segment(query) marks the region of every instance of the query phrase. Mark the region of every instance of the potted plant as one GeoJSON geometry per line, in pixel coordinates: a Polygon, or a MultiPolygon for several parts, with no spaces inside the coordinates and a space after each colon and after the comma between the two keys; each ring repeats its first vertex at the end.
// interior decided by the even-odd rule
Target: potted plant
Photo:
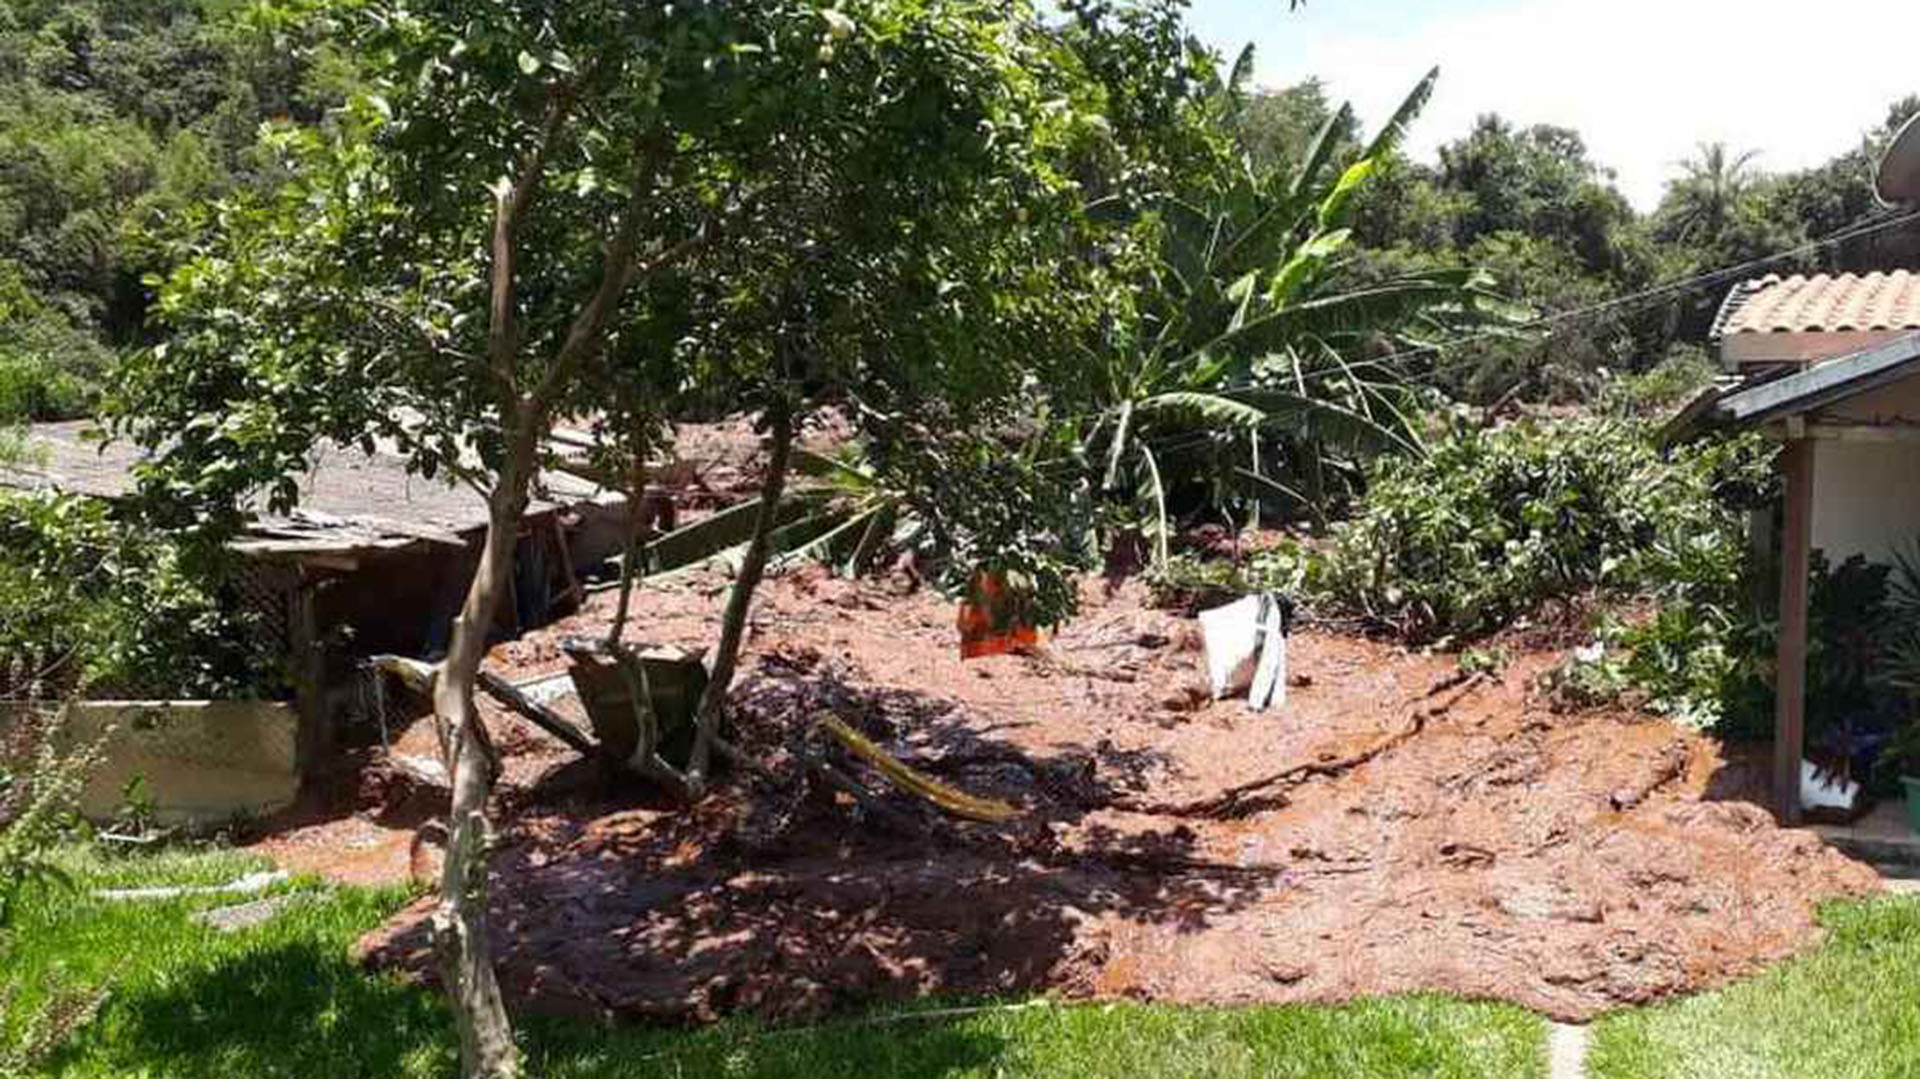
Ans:
{"type": "Polygon", "coordinates": [[[1920,833],[1920,538],[1894,551],[1892,571],[1888,580],[1886,617],[1882,623],[1878,660],[1881,682],[1905,695],[1910,719],[1896,730],[1876,763],[1877,774],[1897,780],[1903,792],[1910,827],[1920,833]]]}

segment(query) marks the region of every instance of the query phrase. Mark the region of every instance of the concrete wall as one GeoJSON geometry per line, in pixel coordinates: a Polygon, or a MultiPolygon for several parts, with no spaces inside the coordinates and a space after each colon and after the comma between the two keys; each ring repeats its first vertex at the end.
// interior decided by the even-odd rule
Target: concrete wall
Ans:
{"type": "Polygon", "coordinates": [[[1920,537],[1920,442],[1847,442],[1822,440],[1815,445],[1813,494],[1814,502],[1812,545],[1836,565],[1855,553],[1865,555],[1870,561],[1887,562],[1893,550],[1920,537]]]}
{"type": "Polygon", "coordinates": [[[301,785],[296,753],[299,716],[291,703],[240,700],[151,702],[89,701],[68,707],[65,734],[79,745],[105,738],[104,760],[92,773],[82,799],[82,813],[93,819],[109,817],[120,807],[128,781],[139,775],[163,824],[218,825],[238,817],[267,814],[292,804],[301,785]]]}

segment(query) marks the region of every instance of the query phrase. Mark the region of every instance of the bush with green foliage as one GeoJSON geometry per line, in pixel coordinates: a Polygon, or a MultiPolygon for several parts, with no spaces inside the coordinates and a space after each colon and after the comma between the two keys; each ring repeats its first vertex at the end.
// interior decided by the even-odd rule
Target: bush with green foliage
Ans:
{"type": "MultiPolygon", "coordinates": [[[[72,890],[76,885],[58,863],[56,852],[79,827],[78,804],[87,774],[98,758],[96,746],[64,746],[53,711],[20,710],[0,725],[0,959],[6,958],[17,912],[31,890],[72,890]]],[[[10,986],[0,986],[0,1078],[33,1074],[92,1017],[106,997],[104,987],[72,989],[52,984],[43,986],[37,1000],[22,1005],[10,986]]]]}
{"type": "Polygon", "coordinates": [[[1660,363],[1642,373],[1600,372],[1594,408],[1602,414],[1623,419],[1663,420],[1689,399],[1709,387],[1722,371],[1706,350],[1697,346],[1683,344],[1674,346],[1660,363]]]}
{"type": "Polygon", "coordinates": [[[55,699],[77,692],[121,692],[188,697],[252,696],[279,689],[277,665],[257,647],[260,627],[221,589],[224,556],[217,548],[116,520],[101,501],[47,493],[0,494],[0,678],[15,693],[55,699]]]}
{"type": "Polygon", "coordinates": [[[1703,593],[1722,595],[1737,581],[1744,558],[1744,523],[1736,510],[1766,484],[1767,458],[1756,443],[1741,441],[1661,454],[1640,425],[1610,420],[1573,420],[1548,427],[1529,421],[1490,430],[1458,418],[1422,458],[1384,460],[1376,469],[1361,513],[1335,530],[1320,580],[1328,598],[1380,627],[1413,641],[1468,640],[1500,629],[1551,600],[1564,600],[1595,590],[1673,600],[1703,593]]]}
{"type": "MultiPolygon", "coordinates": [[[[1548,676],[1548,686],[1563,702],[1577,706],[1605,704],[1624,699],[1681,723],[1737,739],[1770,737],[1773,728],[1779,623],[1770,581],[1755,581],[1752,575],[1762,570],[1750,560],[1692,576],[1672,600],[1645,618],[1605,616],[1596,628],[1595,642],[1548,676]]],[[[1816,550],[1810,567],[1806,724],[1810,740],[1819,745],[1840,732],[1877,724],[1888,705],[1883,661],[1894,632],[1905,624],[1890,614],[1887,583],[1889,568],[1855,556],[1835,567],[1816,550]]]]}
{"type": "Polygon", "coordinates": [[[1268,591],[1278,591],[1298,600],[1310,597],[1317,583],[1317,562],[1309,549],[1289,539],[1230,560],[1205,559],[1184,553],[1169,558],[1165,564],[1152,569],[1146,578],[1154,607],[1195,611],[1225,604],[1245,595],[1268,591]]]}

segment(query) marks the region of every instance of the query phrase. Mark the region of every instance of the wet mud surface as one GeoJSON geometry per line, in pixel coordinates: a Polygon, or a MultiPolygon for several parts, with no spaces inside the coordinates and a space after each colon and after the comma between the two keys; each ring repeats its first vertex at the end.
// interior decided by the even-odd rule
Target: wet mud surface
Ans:
{"type": "MultiPolygon", "coordinates": [[[[1878,889],[1877,877],[1803,831],[1778,829],[1713,741],[1625,711],[1557,714],[1531,689],[1532,676],[1559,659],[1551,650],[1517,655],[1500,677],[1461,678],[1452,657],[1414,654],[1376,641],[1304,631],[1292,640],[1290,701],[1272,713],[1205,699],[1195,622],[1144,606],[1137,585],[1101,594],[1038,655],[959,660],[951,607],[931,594],[804,571],[770,581],[762,590],[734,698],[734,740],[786,779],[776,783],[735,770],[693,811],[671,805],[598,762],[583,761],[514,716],[487,711],[507,761],[496,815],[504,834],[493,877],[493,923],[503,981],[521,1005],[552,1012],[700,1023],[741,1011],[786,1018],[928,993],[1056,992],[1065,996],[1221,1003],[1324,1001],[1419,989],[1510,1001],[1566,1021],[1724,983],[1817,942],[1816,904],[1878,889]],[[809,777],[801,761],[834,750],[810,723],[821,712],[836,714],[908,762],[966,790],[1019,804],[1024,816],[1005,826],[954,821],[889,792],[885,820],[809,777]]],[[[726,582],[698,577],[639,597],[647,641],[703,648],[712,640],[726,582]]],[[[432,978],[426,898],[362,942],[368,964],[432,978]]],[[[491,663],[519,681],[562,668],[557,640],[602,626],[611,596],[562,624],[495,650],[491,663]]],[[[381,856],[340,857],[361,876],[423,874],[417,815],[361,809],[354,826],[391,832],[381,856]]],[[[270,839],[324,872],[333,822],[270,839]]],[[[358,798],[424,804],[410,787],[399,797],[362,777],[358,798]]],[[[431,731],[417,723],[396,747],[430,753],[431,731]]]]}

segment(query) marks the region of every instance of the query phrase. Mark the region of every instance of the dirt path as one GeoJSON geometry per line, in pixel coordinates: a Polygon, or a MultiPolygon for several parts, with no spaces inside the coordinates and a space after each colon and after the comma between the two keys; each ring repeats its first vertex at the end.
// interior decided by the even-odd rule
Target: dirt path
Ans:
{"type": "MultiPolygon", "coordinates": [[[[1461,683],[1449,657],[1412,655],[1374,642],[1307,632],[1294,639],[1290,704],[1266,716],[1203,700],[1193,622],[1142,607],[1135,591],[1100,597],[1053,644],[1054,662],[1012,656],[960,663],[949,608],[932,596],[807,572],[767,586],[737,693],[738,740],[782,766],[809,749],[807,718],[829,710],[930,773],[1027,810],[1011,828],[942,822],[926,837],[894,835],[828,792],[739,780],[691,813],[671,810],[501,716],[492,717],[510,758],[502,815],[513,828],[494,890],[504,980],[520,998],[545,1010],[700,1021],[741,1010],[787,1016],[924,993],[1029,991],[1193,1002],[1322,1001],[1417,989],[1509,1000],[1565,1021],[1725,982],[1815,942],[1818,901],[1877,889],[1875,875],[1744,801],[1718,800],[1730,789],[1714,744],[1633,714],[1555,715],[1527,689],[1552,654],[1521,654],[1501,678],[1461,683]]],[[[641,598],[649,640],[700,647],[710,638],[723,582],[698,581],[641,598]]],[[[425,975],[430,968],[421,903],[366,939],[369,962],[425,975]]],[[[591,629],[605,613],[599,608],[494,655],[524,677],[559,667],[558,638],[591,629]]]]}

